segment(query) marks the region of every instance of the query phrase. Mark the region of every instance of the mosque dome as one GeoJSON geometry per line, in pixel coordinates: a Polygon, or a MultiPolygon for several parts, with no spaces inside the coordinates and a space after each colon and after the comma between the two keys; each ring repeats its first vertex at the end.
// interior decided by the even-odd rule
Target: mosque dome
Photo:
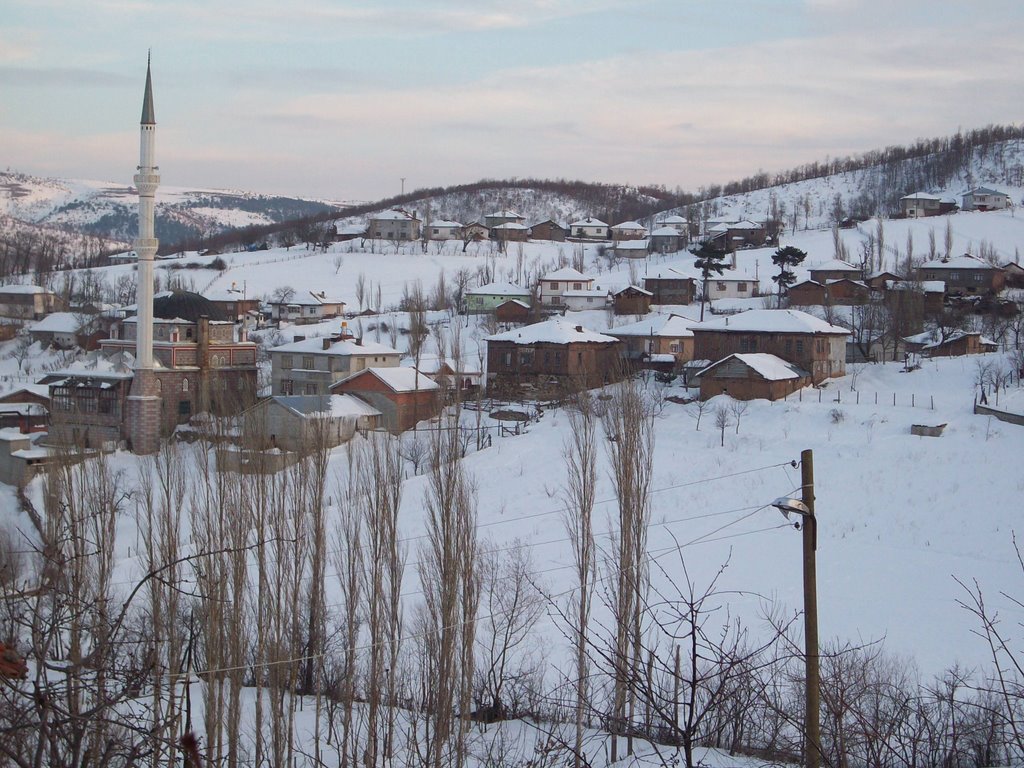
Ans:
{"type": "Polygon", "coordinates": [[[166,319],[182,319],[194,323],[204,316],[211,320],[224,320],[228,319],[222,311],[210,300],[197,293],[181,290],[173,290],[156,295],[153,300],[153,312],[155,318],[166,319]]]}

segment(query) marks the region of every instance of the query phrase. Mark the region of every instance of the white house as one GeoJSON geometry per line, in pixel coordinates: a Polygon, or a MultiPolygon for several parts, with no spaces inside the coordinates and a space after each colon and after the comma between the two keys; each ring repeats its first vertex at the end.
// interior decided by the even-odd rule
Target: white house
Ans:
{"type": "Polygon", "coordinates": [[[272,395],[328,395],[331,384],[369,367],[398,367],[402,353],[386,345],[366,340],[354,339],[350,335],[303,339],[270,349],[272,369],[272,395]]]}
{"type": "Polygon", "coordinates": [[[966,211],[979,211],[1002,210],[1010,207],[1010,199],[1008,194],[985,187],[978,187],[968,191],[962,195],[962,209],[966,211]]]}
{"type": "Polygon", "coordinates": [[[585,276],[578,271],[570,267],[564,268],[548,273],[539,280],[539,299],[542,307],[562,307],[562,297],[565,291],[576,291],[589,290],[593,288],[594,278],[585,276]]]}
{"type": "Polygon", "coordinates": [[[571,236],[575,238],[600,239],[609,239],[609,224],[592,217],[587,218],[570,223],[571,236]]]}
{"type": "Polygon", "coordinates": [[[409,212],[399,209],[394,209],[374,214],[368,217],[367,236],[372,239],[394,240],[399,241],[418,240],[420,236],[421,221],[417,218],[415,211],[409,212]]]}
{"type": "Polygon", "coordinates": [[[432,240],[459,240],[462,236],[463,225],[459,222],[446,220],[436,220],[429,223],[426,235],[427,239],[432,240]]]}
{"type": "Polygon", "coordinates": [[[296,295],[282,301],[270,302],[271,319],[279,323],[283,321],[298,324],[313,324],[336,317],[344,312],[345,303],[340,299],[328,297],[325,292],[309,291],[307,295],[296,295]]]}
{"type": "Polygon", "coordinates": [[[647,229],[638,222],[630,220],[615,225],[610,228],[613,240],[622,241],[638,240],[647,236],[647,229]]]}
{"type": "Polygon", "coordinates": [[[660,227],[670,227],[678,233],[682,235],[689,235],[689,228],[688,221],[683,217],[675,214],[666,217],[660,221],[660,227]]]}

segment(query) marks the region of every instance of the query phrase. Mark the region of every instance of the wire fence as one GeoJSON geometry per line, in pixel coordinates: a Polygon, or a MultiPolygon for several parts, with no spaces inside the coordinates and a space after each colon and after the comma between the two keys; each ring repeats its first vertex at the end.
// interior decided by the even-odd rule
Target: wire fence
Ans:
{"type": "Polygon", "coordinates": [[[935,411],[935,399],[933,395],[901,392],[871,392],[834,390],[822,388],[816,389],[801,389],[784,397],[784,401],[813,402],[827,404],[860,405],[921,408],[935,411]]]}

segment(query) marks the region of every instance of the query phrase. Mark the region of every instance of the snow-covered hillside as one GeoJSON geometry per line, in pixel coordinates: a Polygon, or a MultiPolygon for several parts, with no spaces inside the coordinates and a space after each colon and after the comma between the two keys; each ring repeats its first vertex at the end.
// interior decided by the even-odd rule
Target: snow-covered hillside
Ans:
{"type": "MultiPolygon", "coordinates": [[[[65,228],[130,241],[137,225],[137,198],[132,187],[126,184],[91,180],[69,180],[37,177],[11,172],[0,173],[0,212],[16,220],[65,228]]],[[[226,229],[273,223],[329,211],[335,205],[318,201],[260,195],[238,191],[162,186],[157,191],[157,236],[170,243],[189,237],[209,236],[226,229]]]]}

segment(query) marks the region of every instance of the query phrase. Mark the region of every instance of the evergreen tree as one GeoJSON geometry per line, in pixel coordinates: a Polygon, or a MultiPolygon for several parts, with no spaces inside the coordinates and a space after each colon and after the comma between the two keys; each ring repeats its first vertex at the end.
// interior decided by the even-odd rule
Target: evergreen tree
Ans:
{"type": "Polygon", "coordinates": [[[778,249],[772,254],[772,261],[779,269],[779,273],[771,278],[777,283],[779,295],[779,305],[781,308],[782,295],[796,280],[796,276],[791,268],[801,264],[807,256],[806,252],[793,246],[785,246],[778,249]]]}
{"type": "Polygon", "coordinates": [[[693,254],[698,257],[694,265],[702,274],[702,292],[700,322],[704,321],[704,310],[707,299],[709,278],[712,272],[718,275],[722,275],[724,271],[724,263],[725,253],[717,250],[706,240],[693,254]]]}

